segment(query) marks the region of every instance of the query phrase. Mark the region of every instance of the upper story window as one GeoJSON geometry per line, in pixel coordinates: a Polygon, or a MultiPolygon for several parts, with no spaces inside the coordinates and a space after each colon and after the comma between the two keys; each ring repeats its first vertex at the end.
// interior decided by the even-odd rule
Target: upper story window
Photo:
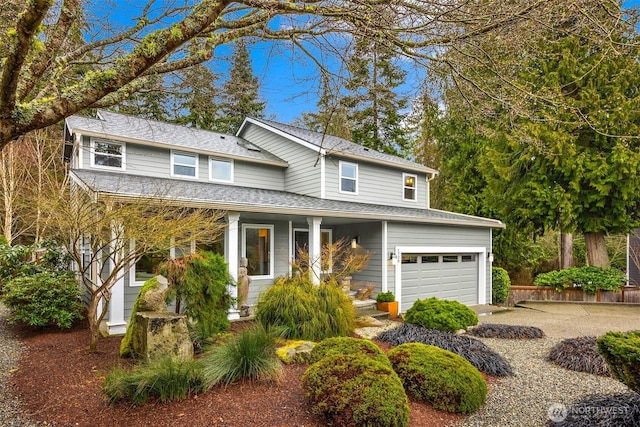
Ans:
{"type": "Polygon", "coordinates": [[[408,201],[417,201],[417,193],[416,189],[417,183],[417,176],[409,174],[403,174],[403,200],[408,201]]]}
{"type": "Polygon", "coordinates": [[[198,155],[193,153],[188,153],[172,151],[171,160],[172,176],[176,176],[193,178],[197,178],[198,174],[198,155]]]}
{"type": "Polygon", "coordinates": [[[340,162],[339,166],[340,170],[340,193],[352,193],[357,194],[358,188],[358,165],[356,164],[344,162],[340,162]]]}
{"type": "Polygon", "coordinates": [[[221,159],[209,157],[209,178],[211,181],[228,182],[233,182],[233,161],[228,159],[221,159]]]}
{"type": "Polygon", "coordinates": [[[98,139],[91,139],[91,167],[101,167],[125,170],[125,144],[123,143],[98,139]]]}

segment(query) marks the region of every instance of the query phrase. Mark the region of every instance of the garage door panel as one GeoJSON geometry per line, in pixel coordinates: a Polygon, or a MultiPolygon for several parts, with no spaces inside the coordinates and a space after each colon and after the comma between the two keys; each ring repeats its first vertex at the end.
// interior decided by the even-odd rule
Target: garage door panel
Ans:
{"type": "Polygon", "coordinates": [[[423,299],[433,297],[450,300],[456,300],[465,304],[475,304],[478,300],[478,258],[476,254],[471,262],[463,262],[461,254],[418,254],[402,254],[409,255],[414,260],[417,256],[418,263],[403,263],[401,272],[402,300],[401,311],[405,312],[418,299],[423,299]],[[457,259],[457,262],[443,262],[443,259],[453,260],[457,259]],[[427,262],[437,260],[439,262],[427,262]]]}

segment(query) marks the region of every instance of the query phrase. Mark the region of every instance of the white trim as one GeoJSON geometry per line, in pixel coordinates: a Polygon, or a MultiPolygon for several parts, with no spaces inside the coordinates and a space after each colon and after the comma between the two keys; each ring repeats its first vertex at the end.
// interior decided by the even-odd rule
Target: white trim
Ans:
{"type": "Polygon", "coordinates": [[[486,304],[486,277],[487,247],[434,247],[412,246],[395,246],[395,255],[398,261],[395,267],[396,299],[402,308],[402,288],[401,284],[402,276],[402,263],[400,262],[403,253],[468,253],[474,253],[478,254],[478,282],[477,295],[478,297],[477,304],[486,304]]]}
{"type": "MultiPolygon", "coordinates": [[[[358,195],[359,185],[358,180],[359,182],[359,168],[357,163],[346,162],[341,160],[339,162],[339,166],[338,170],[339,174],[339,178],[338,185],[339,193],[344,194],[354,195],[358,195]],[[342,188],[342,181],[343,177],[342,172],[342,165],[349,165],[355,167],[355,192],[345,191],[342,188]]],[[[350,180],[354,180],[354,178],[348,177],[343,178],[350,180]]]]}
{"type": "MultiPolygon", "coordinates": [[[[230,275],[234,283],[237,283],[239,264],[238,247],[239,229],[238,225],[239,225],[240,214],[235,212],[229,212],[227,215],[227,225],[225,228],[225,250],[227,258],[227,263],[230,275]]],[[[230,320],[239,319],[239,312],[237,307],[229,309],[228,317],[230,320]]],[[[227,288],[229,293],[233,298],[237,298],[238,294],[238,290],[237,286],[231,286],[227,288]]]]}
{"type": "MultiPolygon", "coordinates": [[[[109,306],[109,318],[106,323],[107,327],[107,331],[109,335],[125,334],[127,325],[124,319],[124,300],[125,296],[124,275],[118,274],[118,277],[111,289],[111,296],[109,306]]],[[[122,259],[122,253],[115,253],[108,258],[109,273],[111,274],[115,268],[115,260],[112,258],[115,257],[120,260],[122,259]]],[[[118,225],[112,224],[112,241],[117,239],[117,234],[113,227],[118,227],[118,225]]]]}
{"type": "Polygon", "coordinates": [[[293,232],[294,232],[292,220],[288,221],[288,230],[289,230],[288,234],[290,238],[287,240],[289,240],[288,251],[289,256],[288,269],[288,274],[291,278],[291,276],[293,272],[293,268],[292,264],[294,260],[294,251],[295,249],[293,245],[293,232]]]}
{"type": "Polygon", "coordinates": [[[388,230],[387,221],[381,221],[382,228],[381,254],[383,254],[382,258],[381,287],[382,292],[388,292],[388,257],[389,257],[387,248],[388,242],[388,230]]]}
{"type": "Polygon", "coordinates": [[[199,179],[199,157],[198,153],[191,152],[178,150],[171,150],[170,159],[170,170],[171,176],[176,178],[193,179],[199,179]],[[174,157],[176,154],[188,157],[195,157],[195,165],[190,165],[186,164],[176,163],[174,157]],[[178,174],[175,173],[174,167],[175,165],[194,168],[194,176],[178,174]]]}
{"type": "Polygon", "coordinates": [[[321,230],[320,226],[322,221],[322,217],[308,217],[307,222],[309,225],[309,257],[310,267],[312,274],[312,282],[316,285],[320,285],[321,265],[320,259],[321,253],[321,230]]]}
{"type": "Polygon", "coordinates": [[[321,181],[320,196],[321,199],[325,199],[326,195],[326,160],[324,155],[321,155],[320,160],[320,172],[321,178],[320,176],[321,181]]]}
{"type": "MultiPolygon", "coordinates": [[[[111,170],[117,170],[126,171],[126,143],[121,141],[117,141],[105,138],[100,138],[90,137],[90,164],[91,168],[111,170]],[[121,152],[120,156],[121,162],[121,167],[99,165],[95,164],[95,141],[106,143],[108,144],[121,145],[121,152]]],[[[119,157],[116,155],[112,155],[104,153],[98,153],[102,155],[114,157],[119,157]]]]}
{"type": "Polygon", "coordinates": [[[234,183],[234,160],[230,159],[222,158],[214,156],[208,156],[208,173],[209,181],[215,182],[226,183],[234,183]],[[214,160],[220,162],[225,162],[230,164],[230,179],[226,180],[222,179],[214,179],[212,176],[212,161],[214,160]]]}
{"type": "MultiPolygon", "coordinates": [[[[290,237],[291,255],[290,259],[295,262],[295,252],[296,248],[294,242],[295,244],[295,232],[305,232],[309,233],[309,228],[294,228],[290,230],[290,237]]],[[[329,233],[329,244],[333,243],[333,229],[321,228],[320,231],[321,234],[325,233],[329,233]]],[[[323,274],[332,273],[331,269],[328,271],[322,271],[323,274]]],[[[323,240],[320,238],[320,242],[323,240]]],[[[329,264],[331,267],[331,262],[329,264]]]]}
{"type": "Polygon", "coordinates": [[[84,149],[83,144],[83,139],[81,134],[75,134],[75,142],[74,151],[72,154],[72,157],[76,163],[75,167],[79,169],[84,169],[83,160],[83,153],[84,149]],[[77,157],[75,156],[77,152],[77,157]]]}
{"type": "Polygon", "coordinates": [[[418,181],[417,179],[417,175],[413,174],[406,173],[402,173],[402,197],[403,201],[406,201],[417,202],[418,187],[417,185],[418,181]],[[413,192],[414,196],[413,199],[407,199],[405,196],[405,190],[412,188],[406,186],[406,180],[409,176],[414,178],[413,192]]]}
{"type": "Polygon", "coordinates": [[[326,153],[325,149],[318,146],[302,139],[282,131],[269,125],[257,120],[247,117],[243,122],[241,126],[236,134],[239,138],[245,128],[247,123],[250,123],[262,128],[264,128],[285,138],[294,142],[295,142],[324,156],[326,153]]]}
{"type": "Polygon", "coordinates": [[[274,242],[275,238],[274,225],[272,224],[242,224],[242,243],[241,241],[242,249],[242,257],[246,257],[246,229],[268,229],[270,233],[269,244],[269,261],[270,271],[268,275],[254,275],[250,276],[253,280],[268,279],[274,279],[275,259],[274,242]]]}

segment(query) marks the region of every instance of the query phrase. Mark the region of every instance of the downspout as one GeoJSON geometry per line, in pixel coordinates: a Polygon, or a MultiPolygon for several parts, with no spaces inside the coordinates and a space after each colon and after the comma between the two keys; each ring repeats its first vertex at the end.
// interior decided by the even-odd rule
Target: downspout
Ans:
{"type": "Polygon", "coordinates": [[[427,181],[426,201],[426,209],[430,209],[430,182],[438,176],[438,172],[432,172],[434,173],[427,174],[426,183],[427,181]]]}

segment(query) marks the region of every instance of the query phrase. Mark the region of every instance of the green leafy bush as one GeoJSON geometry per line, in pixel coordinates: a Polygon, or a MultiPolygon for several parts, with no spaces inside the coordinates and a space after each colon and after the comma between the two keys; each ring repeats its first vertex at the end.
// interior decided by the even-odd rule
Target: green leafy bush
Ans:
{"type": "Polygon", "coordinates": [[[337,285],[332,282],[316,285],[312,283],[310,278],[306,276],[301,276],[290,278],[283,277],[276,279],[275,284],[260,295],[256,310],[256,317],[259,322],[266,327],[285,327],[285,338],[318,341],[329,337],[348,336],[353,332],[355,321],[355,309],[349,297],[337,285]]]}
{"type": "Polygon", "coordinates": [[[311,352],[309,358],[309,363],[314,363],[330,354],[360,354],[371,358],[379,362],[390,366],[388,359],[384,353],[380,349],[380,348],[368,340],[349,337],[335,337],[325,339],[316,345],[311,352]]]}
{"type": "Polygon", "coordinates": [[[63,329],[71,328],[74,320],[82,318],[83,306],[80,299],[82,293],[74,276],[69,273],[62,273],[44,272],[33,275],[15,277],[6,284],[6,291],[3,300],[11,312],[9,319],[10,323],[21,322],[31,326],[43,327],[53,325],[63,329]]]}
{"type": "Polygon", "coordinates": [[[597,339],[597,343],[598,351],[602,354],[608,365],[612,376],[626,385],[635,392],[640,393],[640,331],[630,331],[626,332],[609,332],[597,339]]]}
{"type": "Polygon", "coordinates": [[[453,353],[440,348],[419,343],[408,343],[395,347],[388,352],[388,356],[395,371],[401,379],[406,390],[418,399],[432,404],[434,408],[452,412],[469,414],[475,411],[483,405],[486,398],[487,388],[486,383],[479,371],[463,358],[453,353]]]}
{"type": "Polygon", "coordinates": [[[511,285],[510,279],[508,273],[505,269],[498,267],[492,267],[492,304],[502,304],[508,299],[511,285]]]}
{"type": "Polygon", "coordinates": [[[376,302],[380,303],[383,302],[391,302],[395,301],[395,297],[393,293],[390,291],[386,292],[382,292],[377,294],[376,297],[376,302]]]}
{"type": "Polygon", "coordinates": [[[563,270],[539,274],[534,280],[534,285],[554,287],[558,292],[568,288],[580,288],[589,294],[595,294],[598,289],[608,291],[616,291],[626,284],[626,278],[623,272],[617,269],[609,267],[605,268],[589,266],[583,267],[575,267],[563,270]]]}
{"type": "Polygon", "coordinates": [[[412,307],[408,309],[405,315],[405,321],[408,323],[417,324],[429,329],[434,329],[447,332],[454,332],[461,329],[465,329],[478,323],[478,318],[476,313],[468,307],[463,304],[456,301],[442,300],[433,297],[431,298],[422,300],[420,299],[416,300],[412,307]]]}
{"type": "Polygon", "coordinates": [[[129,401],[137,405],[145,403],[150,397],[155,397],[163,402],[174,400],[183,399],[190,395],[198,394],[205,391],[202,370],[199,364],[195,361],[169,357],[165,357],[136,367],[131,370],[118,367],[109,372],[103,385],[102,391],[111,403],[129,401]]]}
{"type": "Polygon", "coordinates": [[[357,354],[330,354],[309,367],[302,376],[302,385],[305,393],[312,403],[312,410],[315,414],[324,416],[331,425],[354,427],[358,426],[403,427],[408,425],[409,415],[408,399],[399,378],[389,365],[378,362],[365,355],[357,354]]]}
{"type": "Polygon", "coordinates": [[[226,385],[232,382],[243,378],[251,380],[264,379],[276,380],[282,372],[282,363],[276,353],[276,340],[277,332],[266,329],[260,325],[256,325],[244,330],[237,336],[215,348],[202,359],[203,371],[206,387],[210,388],[218,384],[226,385]]]}

